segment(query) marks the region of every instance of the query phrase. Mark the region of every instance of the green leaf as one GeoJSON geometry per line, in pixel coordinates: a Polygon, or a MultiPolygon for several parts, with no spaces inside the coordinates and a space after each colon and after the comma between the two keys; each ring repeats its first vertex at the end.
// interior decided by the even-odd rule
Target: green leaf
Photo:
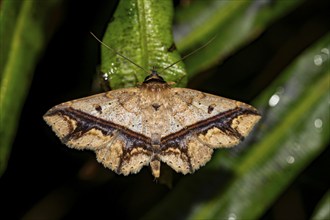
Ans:
{"type": "Polygon", "coordinates": [[[195,174],[184,179],[153,209],[149,212],[145,219],[153,219],[160,216],[165,216],[169,218],[204,219],[258,219],[286,188],[303,169],[325,149],[329,140],[329,106],[328,102],[330,89],[329,84],[329,34],[303,54],[285,70],[278,80],[273,83],[255,102],[259,104],[259,109],[263,109],[263,118],[255,135],[255,144],[246,148],[242,147],[253,140],[246,140],[237,152],[221,150],[214,156],[211,162],[195,174]],[[269,101],[273,94],[279,95],[279,100],[278,104],[272,103],[269,107],[269,101]],[[280,93],[276,93],[276,88],[282,88],[280,93]],[[309,84],[313,79],[313,85],[309,84]]]}
{"type": "Polygon", "coordinates": [[[34,69],[42,52],[51,32],[54,27],[49,26],[48,19],[52,15],[52,11],[56,5],[61,2],[56,0],[42,1],[14,1],[6,0],[1,3],[0,18],[0,34],[1,44],[0,73],[1,71],[0,80],[0,175],[4,172],[10,152],[12,142],[14,138],[22,107],[30,85],[34,69]]]}
{"type": "MultiPolygon", "coordinates": [[[[180,56],[175,47],[171,30],[173,13],[173,8],[171,0],[158,1],[154,0],[127,0],[125,1],[120,1],[113,18],[109,25],[103,38],[103,42],[121,54],[127,57],[145,69],[150,70],[154,67],[159,71],[180,59],[180,56]]],[[[136,86],[137,82],[143,82],[144,78],[149,74],[116,54],[107,48],[102,47],[102,55],[101,70],[109,80],[111,89],[136,86]]],[[[181,62],[161,73],[166,81],[173,81],[177,83],[177,86],[186,86],[187,79],[183,63],[181,62]]]]}
{"type": "Polygon", "coordinates": [[[301,0],[295,0],[274,2],[270,1],[226,1],[211,0],[207,1],[196,1],[189,7],[179,8],[177,12],[177,22],[175,29],[178,33],[176,36],[178,49],[184,54],[195,49],[199,46],[203,44],[214,36],[216,36],[215,40],[209,46],[186,60],[187,71],[190,77],[214,65],[218,64],[226,57],[231,54],[240,47],[256,38],[261,33],[275,20],[287,13],[302,2],[301,0]]]}
{"type": "Polygon", "coordinates": [[[321,200],[317,206],[317,207],[314,212],[311,219],[314,220],[326,220],[330,219],[330,191],[327,191],[327,192],[321,200]]]}

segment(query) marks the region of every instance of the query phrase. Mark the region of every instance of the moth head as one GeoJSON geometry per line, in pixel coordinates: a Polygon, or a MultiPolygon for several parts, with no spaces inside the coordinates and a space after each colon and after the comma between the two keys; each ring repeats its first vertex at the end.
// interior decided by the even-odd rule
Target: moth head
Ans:
{"type": "Polygon", "coordinates": [[[145,79],[143,83],[162,83],[162,84],[166,83],[164,79],[160,76],[159,75],[157,71],[155,70],[151,70],[151,74],[148,75],[145,79]]]}

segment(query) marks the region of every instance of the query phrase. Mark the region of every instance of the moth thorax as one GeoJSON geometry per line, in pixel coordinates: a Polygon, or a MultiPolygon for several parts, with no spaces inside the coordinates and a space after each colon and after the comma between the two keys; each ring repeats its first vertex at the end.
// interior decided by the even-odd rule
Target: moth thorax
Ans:
{"type": "Polygon", "coordinates": [[[155,146],[155,148],[159,148],[160,147],[161,139],[161,135],[158,133],[152,133],[151,136],[151,142],[152,146],[155,146]]]}
{"type": "Polygon", "coordinates": [[[141,88],[146,90],[150,92],[161,92],[165,90],[170,88],[170,86],[166,83],[160,83],[154,82],[152,83],[143,83],[141,88]]]}

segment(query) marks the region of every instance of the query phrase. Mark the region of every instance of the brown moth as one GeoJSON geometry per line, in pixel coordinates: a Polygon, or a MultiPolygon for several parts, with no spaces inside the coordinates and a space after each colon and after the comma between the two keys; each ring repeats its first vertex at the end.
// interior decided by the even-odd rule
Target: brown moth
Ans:
{"type": "MultiPolygon", "coordinates": [[[[72,148],[94,150],[98,161],[118,174],[126,175],[139,172],[143,166],[150,165],[152,173],[155,178],[159,178],[161,162],[165,163],[176,171],[184,174],[191,173],[198,169],[211,159],[213,149],[231,147],[236,145],[247,136],[254,126],[260,119],[260,115],[255,108],[244,103],[186,88],[171,88],[172,83],[167,83],[156,71],[152,70],[151,74],[147,76],[142,84],[134,88],[119,89],[63,103],[50,109],[43,117],[64,144],[72,148]]],[[[147,70],[105,44],[91,33],[101,44],[149,74],[147,70]]],[[[192,54],[205,47],[211,42],[214,38],[206,44],[179,60],[166,67],[162,71],[168,69],[192,54]]]]}
{"type": "Polygon", "coordinates": [[[126,175],[139,172],[143,166],[150,165],[153,176],[159,178],[161,162],[165,163],[176,171],[185,174],[194,172],[209,161],[214,149],[231,147],[238,144],[251,130],[261,117],[255,108],[244,103],[186,88],[174,88],[153,70],[150,75],[146,77],[143,83],[139,87],[119,89],[63,103],[52,108],[44,115],[44,119],[51,127],[64,144],[72,148],[93,150],[96,154],[97,160],[108,168],[119,174],[126,175]]]}

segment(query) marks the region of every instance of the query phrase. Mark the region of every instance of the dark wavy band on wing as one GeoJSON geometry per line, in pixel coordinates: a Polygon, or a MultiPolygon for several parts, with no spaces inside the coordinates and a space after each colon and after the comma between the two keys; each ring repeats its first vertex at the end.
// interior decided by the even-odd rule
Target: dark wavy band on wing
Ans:
{"type": "Polygon", "coordinates": [[[244,138],[239,132],[231,127],[231,124],[234,119],[241,115],[260,115],[256,110],[252,109],[242,108],[238,107],[236,108],[222,112],[214,116],[204,120],[188,126],[180,131],[170,134],[166,136],[161,139],[161,147],[162,149],[170,147],[179,147],[183,139],[190,135],[195,134],[204,134],[210,129],[215,127],[219,129],[229,135],[237,138],[241,140],[244,138]]]}
{"type": "Polygon", "coordinates": [[[77,125],[75,129],[70,131],[68,135],[65,136],[62,140],[63,143],[65,143],[72,139],[77,139],[84,135],[85,133],[94,128],[100,131],[105,135],[111,135],[115,130],[119,131],[120,135],[124,136],[126,141],[130,142],[129,146],[137,146],[144,147],[149,150],[151,149],[151,139],[139,133],[133,131],[125,127],[97,117],[91,115],[81,111],[69,107],[67,108],[60,108],[51,110],[47,112],[45,116],[59,115],[64,115],[76,121],[77,125]]]}

